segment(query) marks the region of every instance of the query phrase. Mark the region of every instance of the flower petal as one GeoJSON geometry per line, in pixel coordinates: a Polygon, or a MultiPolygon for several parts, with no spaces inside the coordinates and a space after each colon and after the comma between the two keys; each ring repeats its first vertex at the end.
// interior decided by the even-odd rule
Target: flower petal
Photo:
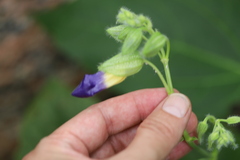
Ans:
{"type": "Polygon", "coordinates": [[[104,74],[105,84],[107,87],[108,88],[112,86],[120,83],[124,80],[125,80],[126,77],[116,76],[112,74],[106,73],[104,74]]]}
{"type": "Polygon", "coordinates": [[[94,74],[86,74],[83,80],[72,93],[73,96],[80,97],[88,97],[92,96],[98,92],[102,90],[107,88],[104,82],[104,72],[98,72],[94,74]]]}
{"type": "Polygon", "coordinates": [[[85,98],[83,97],[88,97],[92,96],[100,91],[110,87],[119,83],[123,81],[126,77],[115,76],[111,74],[105,73],[101,71],[98,72],[94,74],[86,74],[83,80],[72,93],[73,96],[80,97],[85,98]]]}

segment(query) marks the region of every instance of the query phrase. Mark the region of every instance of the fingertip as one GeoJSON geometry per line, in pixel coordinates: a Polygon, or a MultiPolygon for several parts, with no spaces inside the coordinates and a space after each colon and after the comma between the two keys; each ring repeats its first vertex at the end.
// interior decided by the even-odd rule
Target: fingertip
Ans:
{"type": "Polygon", "coordinates": [[[162,107],[163,111],[164,111],[178,118],[182,118],[186,115],[189,110],[190,106],[190,102],[188,98],[184,95],[180,93],[174,93],[170,95],[169,95],[164,103],[162,107]]]}
{"type": "Polygon", "coordinates": [[[191,112],[189,120],[187,125],[186,130],[190,133],[194,132],[196,129],[198,124],[198,120],[196,114],[192,112],[191,112]]]}
{"type": "Polygon", "coordinates": [[[142,122],[137,131],[136,136],[130,146],[132,153],[135,157],[139,156],[138,159],[164,159],[179,142],[179,141],[182,136],[183,132],[186,127],[191,111],[191,105],[189,99],[185,95],[178,93],[173,93],[160,103],[152,113],[142,122]],[[138,155],[139,152],[143,153],[142,157],[138,155]],[[138,151],[135,149],[138,148],[138,151]]]}

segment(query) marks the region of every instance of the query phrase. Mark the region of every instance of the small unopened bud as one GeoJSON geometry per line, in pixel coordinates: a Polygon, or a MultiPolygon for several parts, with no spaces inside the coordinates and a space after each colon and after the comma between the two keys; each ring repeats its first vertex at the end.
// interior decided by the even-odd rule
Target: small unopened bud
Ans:
{"type": "Polygon", "coordinates": [[[137,17],[137,15],[125,8],[121,8],[117,16],[117,23],[123,24],[125,25],[129,25],[134,27],[134,25],[132,21],[133,20],[137,17]]]}
{"type": "Polygon", "coordinates": [[[208,126],[207,122],[203,121],[201,122],[199,122],[198,125],[197,129],[199,142],[202,143],[203,141],[203,136],[206,132],[208,128],[208,126]]]}
{"type": "Polygon", "coordinates": [[[152,24],[150,20],[150,19],[142,15],[137,15],[129,10],[125,8],[121,8],[117,16],[117,24],[122,24],[128,26],[135,27],[133,28],[145,27],[152,28],[152,24]]]}
{"type": "Polygon", "coordinates": [[[147,24],[145,25],[149,28],[152,28],[152,24],[151,20],[147,17],[141,14],[138,16],[138,20],[139,20],[141,24],[147,24]]]}
{"type": "Polygon", "coordinates": [[[219,136],[219,132],[214,132],[214,131],[209,135],[208,140],[208,149],[211,150],[213,149],[213,144],[214,144],[217,139],[218,141],[219,136]]]}
{"type": "Polygon", "coordinates": [[[117,26],[116,26],[109,28],[106,30],[108,34],[116,40],[122,42],[119,38],[119,35],[123,32],[126,27],[127,26],[121,25],[117,26]]]}
{"type": "Polygon", "coordinates": [[[223,146],[225,147],[232,146],[234,147],[232,148],[237,148],[237,144],[235,143],[235,139],[230,131],[226,130],[223,130],[223,132],[221,132],[221,134],[219,138],[216,142],[216,146],[219,151],[223,146]]]}
{"type": "Polygon", "coordinates": [[[233,124],[240,123],[240,117],[236,116],[234,116],[227,118],[226,121],[228,124],[233,124]]]}
{"type": "Polygon", "coordinates": [[[125,54],[125,55],[120,53],[111,58],[100,65],[98,68],[101,71],[112,74],[116,76],[122,76],[126,77],[135,74],[140,71],[144,63],[137,51],[136,53],[130,54],[125,54]]]}
{"type": "Polygon", "coordinates": [[[129,19],[125,21],[127,22],[127,24],[132,27],[138,27],[138,23],[135,23],[137,22],[133,19],[129,19]]]}
{"type": "Polygon", "coordinates": [[[122,50],[122,54],[130,54],[135,52],[138,48],[142,40],[142,31],[139,27],[139,29],[135,29],[130,32],[125,39],[123,43],[122,50]]]}
{"type": "Polygon", "coordinates": [[[158,54],[158,51],[162,48],[163,48],[167,40],[167,37],[158,32],[155,32],[149,39],[144,46],[142,53],[144,57],[152,57],[158,54]]]}
{"type": "Polygon", "coordinates": [[[141,15],[138,16],[138,19],[141,21],[139,22],[145,23],[147,20],[145,16],[141,14],[141,15]]]}
{"type": "Polygon", "coordinates": [[[122,42],[126,39],[127,35],[133,31],[134,29],[135,31],[135,28],[129,27],[125,27],[122,31],[118,36],[118,39],[122,42]]]}

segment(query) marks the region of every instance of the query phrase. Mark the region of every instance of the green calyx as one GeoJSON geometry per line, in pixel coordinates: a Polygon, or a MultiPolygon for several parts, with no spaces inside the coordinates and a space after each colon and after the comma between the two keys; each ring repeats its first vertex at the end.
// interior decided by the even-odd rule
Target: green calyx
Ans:
{"type": "Polygon", "coordinates": [[[123,43],[128,34],[132,32],[134,29],[134,28],[127,26],[123,25],[119,25],[117,26],[111,27],[106,30],[108,34],[112,37],[117,41],[123,43]]]}
{"type": "Polygon", "coordinates": [[[108,34],[116,40],[120,42],[121,42],[123,41],[119,39],[119,36],[126,27],[127,26],[121,25],[117,26],[116,26],[109,28],[106,30],[108,34]]]}
{"type": "Polygon", "coordinates": [[[152,57],[158,54],[159,50],[160,50],[165,46],[167,39],[167,37],[158,32],[154,32],[148,40],[144,46],[144,47],[142,51],[143,56],[149,58],[147,57],[152,57]]]}
{"type": "Polygon", "coordinates": [[[141,70],[144,63],[138,52],[136,52],[132,54],[124,54],[120,53],[109,59],[103,63],[98,67],[99,70],[105,72],[105,73],[109,73],[118,76],[125,76],[123,77],[129,76],[135,74],[141,70]]]}
{"type": "Polygon", "coordinates": [[[151,20],[147,17],[141,14],[138,15],[125,8],[121,8],[117,16],[117,26],[110,27],[106,30],[109,35],[122,44],[121,49],[121,56],[116,56],[111,59],[110,58],[110,62],[105,62],[101,65],[99,67],[100,70],[110,72],[116,75],[131,75],[139,70],[135,68],[141,68],[143,61],[147,65],[149,65],[159,77],[163,84],[166,89],[167,93],[170,94],[174,92],[171,80],[169,65],[168,65],[170,49],[170,43],[167,37],[156,30],[152,28],[151,20]],[[125,59],[122,57],[127,57],[130,56],[130,59],[133,58],[136,65],[133,66],[131,70],[122,72],[122,71],[117,72],[115,69],[113,71],[112,69],[114,65],[122,67],[119,68],[124,68],[122,64],[128,64],[127,68],[128,68],[130,61],[126,60],[121,60],[119,64],[116,58],[125,59]],[[156,66],[147,59],[156,56],[157,54],[160,58],[160,60],[163,65],[165,74],[165,77],[156,66]],[[114,64],[111,62],[115,61],[118,63],[114,64]]]}
{"type": "Polygon", "coordinates": [[[208,125],[206,121],[202,121],[198,123],[197,129],[199,142],[202,143],[203,141],[203,136],[206,132],[208,128],[208,125]]]}
{"type": "Polygon", "coordinates": [[[133,31],[134,31],[135,28],[125,26],[125,27],[119,35],[118,38],[120,41],[124,42],[124,41],[129,34],[133,31]]]}
{"type": "Polygon", "coordinates": [[[141,27],[145,27],[152,28],[152,24],[150,19],[148,17],[141,15],[137,15],[129,10],[125,8],[121,8],[117,16],[117,24],[122,24],[128,26],[134,27],[136,28],[141,27]]]}
{"type": "Polygon", "coordinates": [[[232,116],[226,119],[226,123],[231,124],[233,124],[240,123],[240,117],[236,116],[232,116]]]}
{"type": "Polygon", "coordinates": [[[202,144],[203,140],[203,135],[206,134],[208,129],[210,129],[208,123],[211,123],[213,127],[212,132],[208,135],[207,142],[207,147],[209,151],[218,151],[222,149],[224,147],[232,146],[233,148],[237,148],[237,145],[235,141],[234,137],[230,131],[225,129],[225,128],[222,123],[233,124],[239,123],[240,118],[237,116],[233,116],[226,119],[217,119],[213,116],[211,115],[207,115],[205,119],[203,121],[199,122],[197,129],[198,135],[198,139],[202,144]]]}
{"type": "Polygon", "coordinates": [[[142,14],[138,15],[132,12],[125,8],[121,8],[117,16],[117,24],[120,24],[119,25],[111,27],[106,30],[108,34],[112,37],[117,41],[123,43],[122,47],[121,48],[121,53],[124,54],[131,54],[135,52],[135,51],[139,51],[139,52],[143,58],[149,58],[155,56],[160,53],[162,58],[168,59],[169,49],[169,45],[170,44],[166,42],[169,42],[167,37],[156,30],[152,29],[152,24],[149,18],[143,15],[142,14]],[[164,50],[164,46],[168,46],[167,48],[168,48],[166,52],[164,50]]]}
{"type": "Polygon", "coordinates": [[[208,140],[208,149],[210,150],[214,150],[212,149],[217,148],[219,150],[223,149],[222,148],[222,147],[226,147],[231,146],[235,149],[238,147],[235,141],[235,139],[232,133],[224,128],[220,123],[218,124],[216,124],[216,126],[211,134],[209,135],[208,140]]]}
{"type": "Polygon", "coordinates": [[[142,40],[142,30],[140,29],[136,29],[134,30],[128,34],[126,38],[123,43],[122,48],[122,54],[130,54],[136,51],[140,45],[140,44],[142,40]]]}

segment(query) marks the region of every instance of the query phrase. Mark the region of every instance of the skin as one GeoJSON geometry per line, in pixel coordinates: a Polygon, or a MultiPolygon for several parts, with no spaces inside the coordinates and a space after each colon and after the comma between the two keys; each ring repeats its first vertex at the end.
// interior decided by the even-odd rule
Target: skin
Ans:
{"type": "Polygon", "coordinates": [[[184,129],[186,129],[191,134],[195,134],[195,130],[197,125],[197,119],[195,115],[191,110],[191,105],[189,100],[187,99],[188,103],[187,110],[183,117],[179,118],[168,113],[162,109],[162,107],[168,97],[164,88],[159,88],[157,89],[147,89],[136,91],[113,98],[91,106],[74,117],[60,127],[51,134],[40,141],[36,148],[24,157],[23,160],[90,160],[94,159],[123,160],[162,160],[166,159],[171,160],[176,160],[188,153],[192,149],[184,142],[180,142],[184,129]]]}

